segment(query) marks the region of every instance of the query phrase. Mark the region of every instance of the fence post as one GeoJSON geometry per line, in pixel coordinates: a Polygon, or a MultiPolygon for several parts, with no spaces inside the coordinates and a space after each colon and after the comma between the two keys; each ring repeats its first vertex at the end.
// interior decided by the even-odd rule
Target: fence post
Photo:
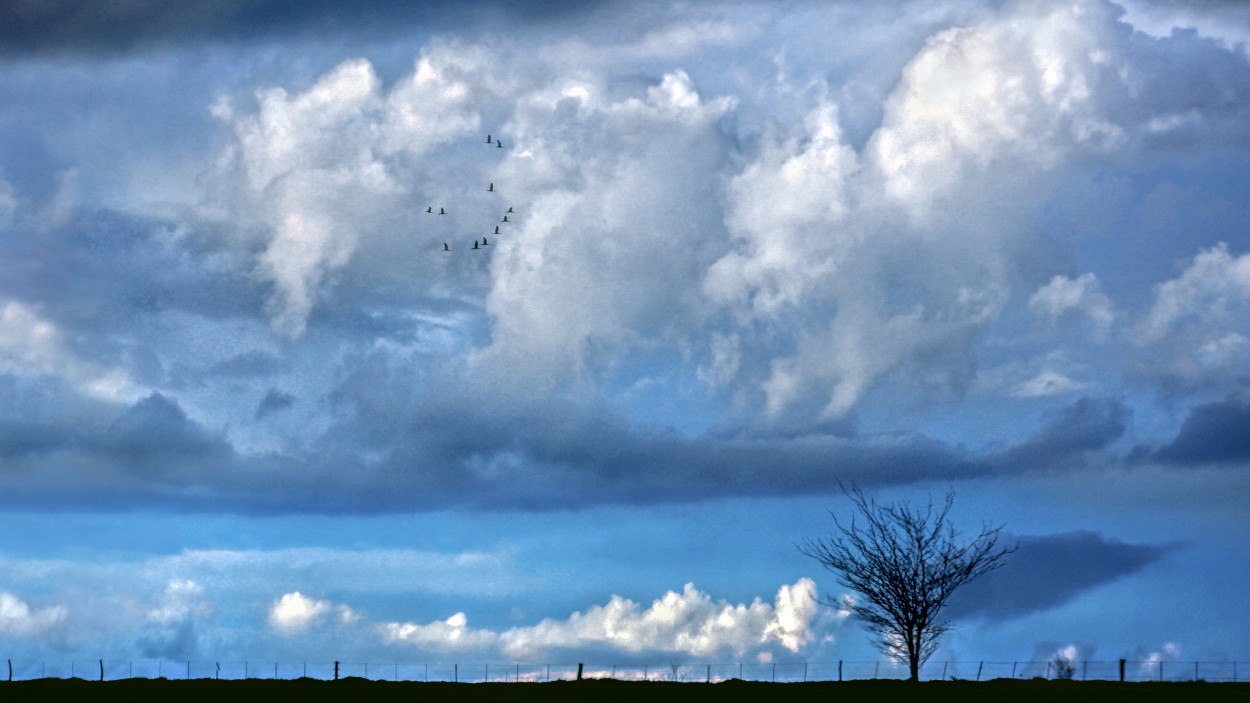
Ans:
{"type": "Polygon", "coordinates": [[[454,664],[454,683],[458,683],[458,664],[454,664]]]}
{"type": "MultiPolygon", "coordinates": [[[[12,682],[13,675],[13,671],[11,659],[8,659],[8,681],[12,682]]],[[[1235,674],[1234,679],[1235,681],[1235,674]]],[[[1235,667],[1234,670],[1235,672],[1235,667]]]]}
{"type": "Polygon", "coordinates": [[[949,661],[945,662],[944,662],[942,678],[942,680],[946,680],[947,678],[947,672],[949,664],[949,661]]]}
{"type": "Polygon", "coordinates": [[[838,681],[841,682],[843,681],[843,660],[839,660],[838,665],[838,681]]]}
{"type": "Polygon", "coordinates": [[[1124,682],[1126,677],[1126,660],[1122,658],[1119,661],[1119,678],[1120,682],[1124,682]]]}
{"type": "Polygon", "coordinates": [[[519,682],[519,664],[516,664],[516,673],[515,680],[518,684],[519,682]]]}
{"type": "Polygon", "coordinates": [[[99,661],[100,679],[99,679],[102,683],[104,680],[104,669],[102,659],[100,659],[99,661]]]}
{"type": "Polygon", "coordinates": [[[1199,677],[1199,662],[1195,661],[1194,666],[1194,681],[1197,681],[1199,677]]]}
{"type": "MultiPolygon", "coordinates": [[[[806,682],[807,680],[808,668],[808,664],[806,661],[804,664],[804,668],[803,681],[806,682]]],[[[710,665],[709,668],[710,670],[710,665]]]]}
{"type": "Polygon", "coordinates": [[[711,672],[711,666],[709,663],[707,666],[707,673],[706,682],[710,684],[711,672]]]}
{"type": "Polygon", "coordinates": [[[1018,662],[1013,662],[1013,666],[1011,678],[1014,679],[1016,675],[1017,666],[1018,662]]]}
{"type": "Polygon", "coordinates": [[[1083,673],[1082,677],[1084,681],[1088,679],[1088,660],[1083,661],[1083,673]]]}
{"type": "Polygon", "coordinates": [[[984,663],[983,659],[979,664],[976,680],[977,681],[979,682],[982,672],[984,663]]]}
{"type": "Polygon", "coordinates": [[[772,667],[772,682],[775,683],[776,681],[776,662],[773,662],[772,667]]]}
{"type": "Polygon", "coordinates": [[[334,663],[334,667],[333,672],[334,680],[339,680],[339,661],[336,660],[334,663]]]}
{"type": "Polygon", "coordinates": [[[584,664],[581,662],[578,663],[577,680],[580,681],[583,679],[583,668],[584,664]]]}
{"type": "Polygon", "coordinates": [[[1159,681],[1163,681],[1163,665],[1164,663],[1161,659],[1159,662],[1159,681]]]}

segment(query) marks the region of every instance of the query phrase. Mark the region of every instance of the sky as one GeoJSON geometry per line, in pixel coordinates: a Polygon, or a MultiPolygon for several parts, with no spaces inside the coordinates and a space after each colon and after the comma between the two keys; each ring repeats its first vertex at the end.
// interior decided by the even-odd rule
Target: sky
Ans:
{"type": "Polygon", "coordinates": [[[856,485],[885,503],[955,500],[952,518],[965,534],[996,525],[1016,549],[1003,568],[967,586],[947,609],[956,625],[934,660],[1250,660],[1250,628],[1236,611],[1250,576],[1250,11],[1244,3],[1143,0],[860,2],[357,2],[52,2],[0,5],[0,655],[18,665],[93,660],[652,665],[877,661],[868,633],[839,604],[848,590],[798,545],[828,535],[853,506],[838,487],[856,485]]]}

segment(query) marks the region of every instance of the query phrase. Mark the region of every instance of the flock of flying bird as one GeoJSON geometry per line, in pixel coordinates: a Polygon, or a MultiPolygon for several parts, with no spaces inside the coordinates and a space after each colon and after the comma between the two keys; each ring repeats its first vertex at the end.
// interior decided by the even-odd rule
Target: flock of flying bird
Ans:
{"type": "MultiPolygon", "coordinates": [[[[484,235],[479,241],[475,238],[472,249],[477,250],[489,245],[488,237],[484,235]]],[[[496,148],[503,148],[501,141],[488,134],[485,141],[488,145],[493,142],[496,148]]],[[[447,214],[443,207],[438,207],[436,214],[433,206],[428,206],[425,212],[429,214],[443,215],[447,214]]],[[[508,207],[503,216],[501,223],[510,223],[509,214],[515,214],[513,207],[508,207]]],[[[453,251],[447,242],[444,241],[442,251],[447,252],[453,251]]],[[[495,225],[493,234],[497,235],[501,234],[499,224],[495,225]]],[[[488,192],[495,192],[494,183],[490,182],[487,189],[488,192]]]]}

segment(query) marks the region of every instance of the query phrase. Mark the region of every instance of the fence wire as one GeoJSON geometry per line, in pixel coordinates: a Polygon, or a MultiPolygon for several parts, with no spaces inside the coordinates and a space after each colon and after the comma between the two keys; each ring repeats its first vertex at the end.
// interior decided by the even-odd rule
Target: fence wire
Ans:
{"type": "MultiPolygon", "coordinates": [[[[907,663],[896,661],[740,662],[632,664],[425,663],[325,661],[292,662],[288,661],[121,660],[99,659],[94,660],[7,660],[9,681],[31,680],[48,678],[97,680],[150,679],[271,679],[275,680],[357,678],[382,681],[453,682],[542,682],[583,678],[606,678],[629,681],[719,682],[734,679],[788,683],[808,681],[840,681],[908,678],[907,663]]],[[[1070,662],[1072,668],[1065,673],[1052,661],[966,661],[930,661],[919,671],[921,680],[1055,679],[1068,677],[1076,680],[1181,681],[1236,682],[1250,678],[1248,662],[1224,661],[1091,660],[1070,662]]]]}

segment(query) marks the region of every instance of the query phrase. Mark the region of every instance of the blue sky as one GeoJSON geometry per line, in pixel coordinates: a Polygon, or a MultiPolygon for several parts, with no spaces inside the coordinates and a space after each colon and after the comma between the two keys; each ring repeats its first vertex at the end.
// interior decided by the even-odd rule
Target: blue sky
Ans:
{"type": "Polygon", "coordinates": [[[0,655],[18,661],[96,659],[557,663],[787,662],[875,659],[865,632],[842,611],[818,604],[844,594],[835,577],[795,549],[850,507],[837,486],[851,482],[887,500],[929,501],[954,490],[960,525],[1003,524],[1020,550],[950,607],[959,624],[938,659],[1045,660],[1062,651],[1097,659],[1245,660],[1250,631],[1227,613],[1250,579],[1250,42],[1250,8],[1234,2],[615,3],[355,3],[222,0],[208,3],[56,2],[0,8],[0,655]]]}

